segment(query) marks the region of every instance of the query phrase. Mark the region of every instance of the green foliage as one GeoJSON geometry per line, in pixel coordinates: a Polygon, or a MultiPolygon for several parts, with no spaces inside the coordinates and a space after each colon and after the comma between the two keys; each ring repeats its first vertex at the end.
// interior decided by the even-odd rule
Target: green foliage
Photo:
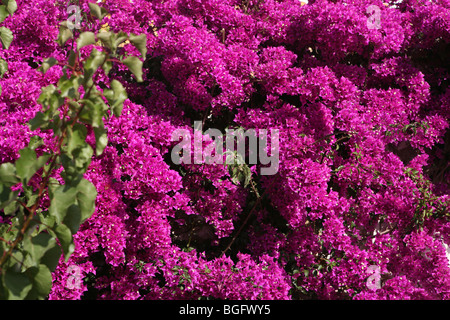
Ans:
{"type": "Polygon", "coordinates": [[[233,161],[233,163],[228,164],[228,171],[230,175],[232,182],[237,185],[242,184],[245,188],[250,184],[252,174],[250,169],[244,160],[242,156],[237,152],[226,151],[225,154],[227,154],[227,163],[233,161]]]}
{"type": "Polygon", "coordinates": [[[90,11],[90,13],[98,19],[100,20],[104,18],[108,13],[104,8],[94,3],[90,3],[88,4],[90,11]]]}
{"type": "Polygon", "coordinates": [[[4,7],[7,13],[11,15],[17,10],[17,4],[15,0],[2,0],[2,4],[4,4],[0,7],[4,7]]]}
{"type": "Polygon", "coordinates": [[[147,41],[146,35],[145,34],[137,35],[132,34],[129,38],[129,40],[136,48],[141,54],[142,58],[145,58],[147,51],[146,45],[147,41]]]}
{"type": "Polygon", "coordinates": [[[116,80],[112,80],[110,85],[111,89],[108,89],[104,90],[104,95],[108,102],[114,115],[119,116],[121,115],[123,103],[127,98],[127,96],[126,92],[124,88],[120,82],[116,80]]]}
{"type": "Polygon", "coordinates": [[[61,23],[57,40],[56,40],[57,42],[60,46],[64,46],[65,44],[68,40],[73,38],[73,33],[69,28],[67,25],[67,24],[66,20],[65,22],[61,23]]]}
{"type": "Polygon", "coordinates": [[[450,206],[450,202],[445,202],[433,193],[431,186],[431,182],[423,176],[423,174],[412,168],[406,168],[405,171],[406,176],[413,180],[416,185],[418,190],[417,201],[414,219],[413,223],[417,228],[422,228],[426,220],[432,218],[436,219],[445,218],[447,219],[450,218],[450,214],[449,210],[450,206]]]}
{"type": "Polygon", "coordinates": [[[88,45],[96,43],[95,42],[95,34],[92,32],[84,32],[80,34],[77,40],[77,50],[79,50],[84,47],[88,45]]]}
{"type": "Polygon", "coordinates": [[[0,22],[3,22],[9,15],[9,14],[6,9],[6,6],[2,5],[0,5],[0,22]]]}
{"type": "Polygon", "coordinates": [[[4,74],[8,71],[8,66],[6,61],[2,59],[0,59],[0,78],[2,78],[4,74]]]}
{"type": "Polygon", "coordinates": [[[142,76],[142,70],[143,62],[136,57],[132,56],[130,56],[123,60],[123,62],[135,76],[138,82],[142,82],[143,81],[142,76]]]}
{"type": "MultiPolygon", "coordinates": [[[[13,14],[17,9],[17,4],[15,0],[2,0],[2,5],[0,5],[0,23],[4,21],[8,16],[13,14]]],[[[10,29],[9,29],[5,27],[0,27],[0,41],[2,44],[3,49],[8,49],[13,39],[13,35],[10,29]]],[[[0,73],[3,75],[4,72],[0,73]]]]}
{"type": "MultiPolygon", "coordinates": [[[[105,33],[81,32],[76,40],[78,50],[69,52],[68,61],[64,63],[63,74],[56,85],[44,87],[37,101],[43,107],[28,124],[30,130],[52,131],[56,148],[52,153],[38,152],[37,148],[44,144],[43,139],[36,135],[31,137],[28,146],[19,151],[20,157],[15,163],[4,163],[0,165],[0,210],[11,217],[11,222],[0,224],[0,299],[45,299],[50,291],[52,284],[52,273],[55,269],[61,256],[67,261],[74,250],[73,236],[78,230],[81,224],[94,213],[97,191],[94,185],[84,177],[93,155],[100,156],[108,143],[107,133],[104,124],[104,118],[120,115],[127,96],[125,89],[119,81],[113,80],[102,94],[96,87],[96,73],[101,69],[108,73],[114,62],[121,62],[129,67],[138,80],[142,81],[142,62],[137,57],[117,58],[116,51],[118,45],[128,39],[137,48],[144,58],[146,51],[146,35],[128,35],[122,32],[117,33],[105,33]],[[92,49],[89,56],[83,60],[79,54],[79,49],[101,42],[104,50],[92,49]],[[92,129],[95,135],[95,150],[86,141],[88,129],[92,129]],[[56,172],[60,167],[62,182],[56,178],[56,172]],[[43,199],[48,196],[51,204],[46,208],[43,199]],[[84,89],[81,94],[80,87],[84,89]]],[[[3,0],[0,10],[0,21],[4,20],[8,14],[12,14],[17,8],[15,1],[3,0]]],[[[61,26],[57,42],[62,45],[75,36],[64,22],[61,26]]],[[[97,5],[90,3],[91,15],[101,19],[108,13],[97,5]]],[[[59,62],[51,56],[43,62],[39,70],[44,73],[59,62]]],[[[8,47],[12,40],[5,28],[0,28],[0,39],[4,48],[8,47]]],[[[7,65],[0,61],[0,75],[7,71],[7,65]]]]}
{"type": "Polygon", "coordinates": [[[10,29],[9,29],[5,27],[0,27],[0,42],[2,43],[3,49],[8,49],[10,45],[13,40],[13,35],[10,29]]]}

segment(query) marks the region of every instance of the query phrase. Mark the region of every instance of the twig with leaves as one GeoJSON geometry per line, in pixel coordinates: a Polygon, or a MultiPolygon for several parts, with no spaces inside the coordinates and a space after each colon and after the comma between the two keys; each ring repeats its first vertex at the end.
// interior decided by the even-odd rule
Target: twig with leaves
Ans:
{"type": "MultiPolygon", "coordinates": [[[[103,119],[112,115],[120,116],[127,94],[120,81],[112,80],[108,87],[101,92],[97,89],[95,75],[102,69],[107,75],[112,67],[113,62],[120,62],[126,65],[140,83],[142,79],[142,61],[136,56],[117,57],[116,51],[119,45],[127,40],[135,46],[144,59],[146,55],[146,35],[107,32],[95,33],[87,31],[80,33],[76,41],[76,50],[70,50],[68,61],[64,64],[63,73],[56,86],[52,85],[43,88],[38,101],[43,107],[28,124],[31,130],[53,131],[54,145],[51,152],[37,152],[38,148],[43,145],[43,140],[37,135],[32,137],[27,147],[19,151],[20,157],[15,163],[3,163],[0,167],[0,208],[6,216],[11,216],[10,223],[0,224],[0,299],[45,299],[51,290],[52,282],[51,274],[55,269],[62,254],[67,262],[74,250],[73,236],[78,230],[81,224],[94,213],[97,193],[95,186],[83,177],[94,155],[94,150],[86,141],[89,127],[95,134],[95,155],[100,156],[108,142],[107,134],[103,119]],[[102,51],[93,48],[86,59],[80,59],[80,49],[97,43],[101,43],[102,51]],[[57,170],[61,168],[62,184],[55,178],[57,170]],[[46,197],[51,200],[48,209],[43,204],[46,197]]],[[[61,26],[57,41],[62,47],[70,39],[74,39],[74,35],[65,22],[61,26]]],[[[101,21],[108,12],[94,3],[89,3],[90,15],[101,21]]],[[[39,70],[44,73],[59,62],[51,57],[44,61],[39,70]]]]}

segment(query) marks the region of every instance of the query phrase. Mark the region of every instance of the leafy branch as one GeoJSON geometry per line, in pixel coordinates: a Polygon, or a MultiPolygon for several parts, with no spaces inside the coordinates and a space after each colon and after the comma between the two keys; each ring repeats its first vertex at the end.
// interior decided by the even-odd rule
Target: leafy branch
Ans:
{"type": "MultiPolygon", "coordinates": [[[[52,287],[52,273],[55,269],[62,254],[67,262],[74,249],[73,236],[78,230],[81,224],[94,213],[97,194],[95,186],[84,177],[94,154],[94,150],[86,140],[89,130],[95,134],[95,155],[100,157],[108,142],[107,134],[103,120],[111,115],[120,116],[127,94],[120,81],[112,80],[109,87],[100,92],[96,84],[96,76],[101,69],[108,75],[113,63],[119,62],[125,64],[134,75],[138,81],[142,81],[142,62],[137,56],[117,57],[116,51],[119,45],[127,40],[137,48],[144,58],[146,54],[146,36],[122,33],[104,32],[95,34],[91,32],[81,32],[76,40],[76,50],[70,50],[67,63],[63,64],[63,74],[57,84],[44,87],[38,101],[43,107],[28,124],[31,130],[53,131],[53,144],[47,148],[52,152],[37,152],[44,142],[38,135],[32,136],[27,147],[19,151],[20,157],[15,163],[4,163],[0,165],[0,209],[11,222],[0,224],[0,299],[45,299],[52,287]],[[101,42],[102,51],[93,48],[87,58],[81,60],[80,51],[83,47],[101,42]],[[45,201],[48,197],[50,205],[46,206],[45,201]],[[60,179],[56,178],[61,168],[60,179]]],[[[66,24],[62,22],[57,42],[62,46],[75,36],[66,24]]],[[[92,3],[90,5],[91,15],[101,20],[106,14],[105,10],[92,3]]],[[[40,68],[43,73],[59,62],[51,57],[44,61],[40,68]]],[[[0,5],[0,17],[3,9],[0,5]]]]}
{"type": "Polygon", "coordinates": [[[418,190],[416,198],[417,203],[413,223],[416,227],[422,228],[426,220],[432,218],[438,219],[441,218],[449,218],[450,214],[449,210],[450,206],[450,201],[445,202],[433,193],[431,181],[425,178],[423,174],[412,168],[406,168],[405,173],[416,185],[418,190]]]}

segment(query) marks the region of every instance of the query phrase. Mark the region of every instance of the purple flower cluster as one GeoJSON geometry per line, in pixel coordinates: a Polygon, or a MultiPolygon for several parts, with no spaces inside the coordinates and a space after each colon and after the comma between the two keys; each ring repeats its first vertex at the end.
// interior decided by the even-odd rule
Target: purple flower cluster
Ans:
{"type": "MultiPolygon", "coordinates": [[[[297,0],[104,0],[102,4],[110,13],[101,23],[84,19],[81,23],[86,30],[97,31],[101,28],[148,36],[143,82],[138,84],[125,68],[117,67],[99,78],[99,88],[113,78],[121,81],[129,94],[121,116],[105,120],[109,143],[101,157],[94,157],[85,177],[98,188],[96,210],[75,235],[75,251],[67,263],[62,258],[53,276],[52,299],[450,299],[450,268],[445,249],[450,242],[450,55],[450,1],[315,0],[305,4],[297,0]],[[177,129],[191,130],[194,121],[202,121],[204,130],[210,128],[279,129],[279,171],[274,175],[261,175],[254,165],[250,185],[237,184],[225,164],[173,164],[169,155],[174,145],[170,135],[177,129]],[[368,6],[379,8],[379,28],[368,27],[368,6]],[[380,272],[379,287],[368,286],[371,265],[380,272]]],[[[68,49],[57,46],[58,24],[68,18],[66,1],[54,0],[18,1],[18,10],[3,23],[13,31],[14,39],[8,50],[0,50],[0,57],[8,62],[8,70],[0,81],[0,163],[16,160],[32,134],[26,124],[40,108],[37,101],[42,87],[57,82],[62,68],[56,65],[43,75],[36,69],[46,57],[64,61],[68,49]]],[[[85,16],[89,15],[88,0],[80,0],[76,2],[85,16]]],[[[119,54],[137,54],[132,45],[120,47],[119,54]]],[[[51,136],[46,132],[38,133],[51,149],[51,136]]],[[[82,49],[88,53],[96,44],[82,49]]],[[[92,132],[87,139],[94,144],[92,132]]]]}

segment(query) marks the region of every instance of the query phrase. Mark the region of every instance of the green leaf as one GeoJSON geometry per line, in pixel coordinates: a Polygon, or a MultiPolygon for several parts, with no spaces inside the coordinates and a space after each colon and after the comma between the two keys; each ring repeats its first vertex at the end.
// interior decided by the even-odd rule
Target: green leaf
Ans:
{"type": "Polygon", "coordinates": [[[252,174],[250,168],[246,165],[244,165],[244,187],[247,187],[251,180],[251,176],[252,174]]]}
{"type": "Polygon", "coordinates": [[[22,300],[26,297],[28,293],[32,288],[32,283],[27,275],[24,273],[16,271],[14,267],[11,267],[6,270],[4,277],[4,285],[8,290],[9,294],[8,299],[13,300],[22,300]]]}
{"type": "Polygon", "coordinates": [[[39,209],[36,213],[36,217],[33,219],[36,219],[39,226],[39,230],[42,231],[47,229],[50,228],[50,229],[54,227],[56,220],[54,217],[49,215],[47,211],[43,212],[40,210],[39,209]]]}
{"type": "Polygon", "coordinates": [[[4,21],[9,15],[9,14],[6,9],[6,6],[2,5],[0,5],[0,23],[4,21]]]}
{"type": "MultiPolygon", "coordinates": [[[[0,184],[0,209],[7,207],[14,202],[17,197],[19,193],[18,191],[13,191],[7,186],[3,184],[0,184]]],[[[7,210],[6,214],[10,213],[10,210],[7,210]]]]}
{"type": "Polygon", "coordinates": [[[37,300],[37,299],[41,300],[46,299],[51,290],[52,286],[52,276],[51,272],[48,267],[44,264],[39,264],[41,265],[29,268],[26,272],[32,280],[32,288],[28,294],[25,299],[28,300],[37,300]]]}
{"type": "Polygon", "coordinates": [[[114,47],[115,35],[113,32],[108,31],[106,32],[101,32],[97,34],[97,37],[104,45],[105,46],[110,49],[113,50],[114,47]]]}
{"type": "Polygon", "coordinates": [[[94,185],[86,179],[81,179],[78,184],[71,187],[67,185],[56,187],[51,196],[52,201],[48,213],[55,217],[58,224],[64,221],[69,211],[74,212],[75,208],[68,209],[73,205],[78,205],[80,209],[81,221],[82,223],[91,216],[95,209],[95,202],[97,195],[97,191],[94,185]]]}
{"type": "Polygon", "coordinates": [[[70,256],[73,252],[75,248],[73,241],[72,235],[70,229],[66,226],[62,224],[56,226],[53,230],[57,237],[59,241],[64,254],[65,260],[67,262],[70,256]]]}
{"type": "Polygon", "coordinates": [[[16,199],[14,199],[7,205],[3,208],[4,214],[8,216],[8,215],[12,215],[16,213],[19,208],[19,205],[17,201],[13,201],[16,199]]]}
{"type": "MultiPolygon", "coordinates": [[[[0,234],[2,234],[2,237],[7,241],[13,241],[17,236],[17,229],[13,228],[10,227],[14,224],[6,223],[0,223],[0,234]]],[[[8,244],[4,241],[0,241],[0,254],[4,254],[2,253],[10,249],[8,244]]],[[[10,219],[13,220],[15,219],[10,219]]]]}
{"type": "Polygon", "coordinates": [[[20,182],[16,174],[16,167],[11,163],[4,163],[0,165],[0,183],[9,187],[14,185],[20,182]]]}
{"type": "Polygon", "coordinates": [[[53,132],[54,136],[58,136],[62,134],[61,119],[60,112],[61,111],[57,110],[53,113],[53,117],[51,120],[47,125],[44,125],[40,128],[43,130],[51,129],[53,132]]]}
{"type": "Polygon", "coordinates": [[[140,82],[144,81],[143,80],[142,77],[143,73],[142,70],[143,62],[136,57],[132,56],[130,56],[128,57],[122,61],[129,69],[134,75],[135,76],[137,81],[140,82]]]}
{"type": "Polygon", "coordinates": [[[52,191],[50,195],[51,199],[51,203],[48,212],[51,216],[55,217],[57,224],[61,224],[65,217],[70,206],[75,204],[77,191],[76,188],[64,185],[57,187],[52,191]]]}
{"type": "Polygon", "coordinates": [[[100,65],[104,62],[106,58],[106,54],[104,52],[100,52],[94,48],[94,50],[93,48],[89,57],[86,61],[84,65],[85,74],[84,75],[84,84],[86,84],[88,80],[92,77],[97,70],[100,65]]]}
{"type": "Polygon", "coordinates": [[[144,60],[145,59],[147,51],[147,47],[146,46],[147,42],[147,38],[146,34],[142,34],[138,35],[131,34],[129,38],[129,40],[136,48],[141,54],[141,56],[144,60]]]}
{"type": "Polygon", "coordinates": [[[16,170],[17,174],[21,179],[25,186],[31,178],[36,172],[39,169],[44,166],[51,156],[45,152],[40,158],[36,159],[36,155],[35,151],[27,147],[19,151],[20,157],[16,162],[16,170]]]}
{"type": "Polygon", "coordinates": [[[64,225],[66,225],[70,230],[72,234],[75,234],[78,230],[82,222],[81,219],[81,210],[79,206],[77,205],[73,205],[68,208],[68,209],[67,213],[63,221],[64,225]]]}
{"type": "Polygon", "coordinates": [[[11,43],[13,40],[13,35],[10,29],[9,29],[5,27],[0,27],[0,40],[4,49],[9,49],[9,47],[11,43]]]}
{"type": "Polygon", "coordinates": [[[27,197],[28,199],[27,203],[26,201],[26,206],[29,208],[34,205],[37,201],[37,200],[39,197],[39,195],[37,194],[32,194],[31,196],[27,197]]]}
{"type": "Polygon", "coordinates": [[[48,250],[41,259],[40,263],[46,265],[51,272],[53,272],[56,268],[59,262],[60,258],[62,254],[62,250],[60,246],[54,246],[54,247],[48,250]]]}
{"type": "Polygon", "coordinates": [[[106,9],[94,3],[90,3],[88,4],[90,11],[90,13],[98,19],[101,20],[105,17],[108,13],[106,9]]]}
{"type": "Polygon", "coordinates": [[[12,15],[17,9],[17,4],[15,0],[2,0],[2,3],[5,5],[6,9],[7,12],[12,15]]]}
{"type": "Polygon", "coordinates": [[[104,108],[103,107],[104,103],[96,100],[95,96],[89,99],[79,101],[85,104],[85,106],[79,116],[79,120],[94,127],[102,127],[103,125],[104,108]]]}
{"type": "Polygon", "coordinates": [[[50,155],[49,153],[45,153],[45,152],[37,159],[36,166],[36,171],[41,168],[45,165],[46,165],[51,156],[50,155]]]}
{"type": "Polygon", "coordinates": [[[66,43],[68,39],[72,39],[73,37],[73,33],[67,26],[67,22],[63,22],[65,23],[62,23],[59,30],[59,34],[57,40],[56,40],[59,45],[62,46],[66,43]]]}
{"type": "Polygon", "coordinates": [[[75,116],[78,112],[80,108],[80,104],[78,102],[74,101],[69,101],[68,104],[71,111],[75,113],[74,114],[75,116]]]}
{"type": "Polygon", "coordinates": [[[55,58],[51,57],[46,59],[45,59],[42,64],[38,69],[40,71],[44,74],[48,71],[48,69],[57,64],[58,62],[55,58]]]}
{"type": "Polygon", "coordinates": [[[48,187],[50,198],[52,198],[52,195],[54,191],[57,187],[61,186],[61,185],[58,180],[52,177],[49,178],[48,187]]]}
{"type": "Polygon", "coordinates": [[[103,152],[108,143],[107,133],[106,132],[104,128],[100,127],[95,128],[94,126],[94,132],[96,140],[96,156],[100,156],[103,152]]]}
{"type": "Polygon", "coordinates": [[[128,39],[128,35],[124,32],[120,31],[122,32],[117,33],[114,38],[114,48],[117,48],[120,44],[124,42],[128,39]]]}
{"type": "Polygon", "coordinates": [[[43,139],[39,136],[35,135],[37,136],[32,136],[29,141],[28,148],[31,148],[29,149],[34,150],[40,146],[42,146],[44,144],[43,139]]]}
{"type": "Polygon", "coordinates": [[[37,157],[35,151],[29,148],[25,148],[19,151],[20,157],[16,162],[16,171],[18,176],[27,183],[30,178],[34,175],[37,170],[36,165],[37,157]]]}
{"type": "Polygon", "coordinates": [[[54,117],[55,115],[55,110],[57,114],[58,112],[57,119],[59,119],[59,111],[57,111],[58,108],[64,104],[65,99],[57,92],[56,92],[49,98],[48,103],[48,109],[46,112],[46,114],[50,117],[54,117]]]}
{"type": "Polygon", "coordinates": [[[4,212],[7,216],[14,209],[9,206],[14,205],[14,204],[17,197],[20,191],[12,191],[10,187],[20,182],[16,174],[16,169],[14,165],[10,163],[4,163],[0,165],[0,209],[5,209],[4,212]]]}
{"type": "Polygon", "coordinates": [[[114,79],[111,83],[111,90],[104,90],[104,94],[111,108],[114,115],[119,116],[120,116],[123,108],[123,103],[128,97],[125,89],[120,82],[114,79]]]}
{"type": "Polygon", "coordinates": [[[0,23],[4,21],[8,16],[13,14],[17,9],[17,5],[15,1],[13,0],[4,0],[2,1],[3,5],[0,5],[0,23]]]}
{"type": "Polygon", "coordinates": [[[78,90],[80,83],[81,85],[82,79],[79,77],[75,76],[71,76],[70,80],[69,78],[68,80],[66,76],[62,76],[64,77],[61,77],[58,83],[58,88],[60,89],[61,93],[61,97],[68,97],[74,99],[78,98],[79,94],[78,90]]]}
{"type": "Polygon", "coordinates": [[[71,50],[70,51],[68,60],[68,64],[73,67],[75,66],[76,59],[76,55],[75,51],[71,50]]]}
{"type": "MultiPolygon", "coordinates": [[[[61,174],[62,178],[64,179],[65,185],[70,186],[76,185],[82,177],[84,172],[80,171],[77,167],[75,163],[74,156],[70,157],[70,156],[66,154],[62,154],[61,157],[61,163],[64,168],[64,170],[61,174]]],[[[87,168],[88,164],[86,164],[87,168]]]]}
{"type": "Polygon", "coordinates": [[[72,152],[73,156],[74,164],[77,171],[82,175],[87,169],[91,162],[93,154],[93,150],[91,146],[89,144],[85,144],[85,145],[81,147],[76,149],[72,152]]]}
{"type": "Polygon", "coordinates": [[[108,75],[113,66],[112,61],[106,60],[103,65],[102,67],[106,75],[108,75]]]}
{"type": "Polygon", "coordinates": [[[84,65],[84,69],[91,69],[95,72],[101,64],[105,59],[106,55],[105,53],[97,50],[98,49],[93,48],[88,59],[86,61],[84,65]]]}
{"type": "Polygon", "coordinates": [[[54,85],[51,85],[44,87],[41,89],[41,93],[38,99],[37,98],[37,102],[43,106],[47,106],[48,104],[49,99],[56,93],[56,88],[54,85]]]}
{"type": "Polygon", "coordinates": [[[68,143],[67,145],[68,147],[67,151],[70,155],[76,149],[85,145],[86,144],[87,130],[85,126],[81,124],[77,123],[78,124],[75,124],[73,128],[68,128],[68,143]]]}
{"type": "Polygon", "coordinates": [[[0,77],[1,79],[8,70],[8,65],[6,61],[2,59],[0,59],[0,77]]]}
{"type": "MultiPolygon", "coordinates": [[[[47,233],[40,233],[33,237],[25,237],[23,244],[23,249],[30,255],[32,259],[31,259],[34,263],[38,263],[48,250],[52,248],[57,245],[54,237],[47,233]]],[[[37,266],[38,264],[33,265],[37,266]]]]}
{"type": "Polygon", "coordinates": [[[78,189],[77,197],[78,201],[81,211],[81,217],[82,223],[91,216],[95,210],[95,203],[97,196],[97,191],[94,185],[89,181],[85,179],[82,179],[77,187],[78,189]]]}
{"type": "Polygon", "coordinates": [[[41,127],[49,121],[49,117],[43,113],[41,112],[37,112],[34,118],[30,120],[28,125],[31,131],[33,131],[41,127]]]}
{"type": "Polygon", "coordinates": [[[80,34],[78,39],[77,40],[77,49],[78,51],[82,48],[88,45],[95,44],[95,35],[93,32],[87,31],[80,34]]]}

